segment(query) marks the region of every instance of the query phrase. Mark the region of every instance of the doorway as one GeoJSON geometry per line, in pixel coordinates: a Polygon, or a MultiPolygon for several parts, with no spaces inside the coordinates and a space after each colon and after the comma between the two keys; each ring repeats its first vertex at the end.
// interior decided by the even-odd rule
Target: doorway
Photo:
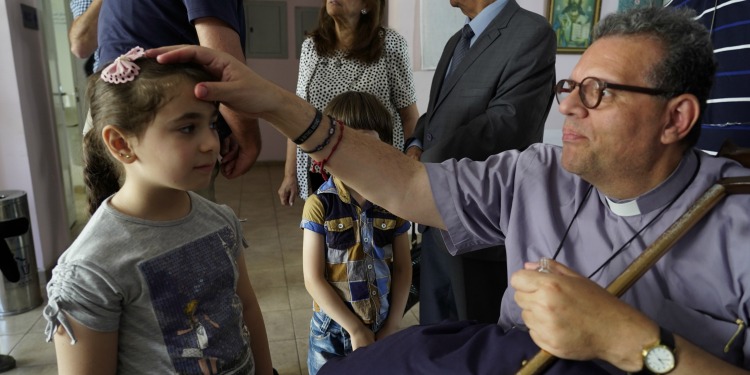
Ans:
{"type": "Polygon", "coordinates": [[[71,53],[67,33],[72,17],[66,1],[45,1],[39,3],[42,15],[41,19],[49,72],[52,101],[54,106],[55,125],[63,180],[63,185],[68,224],[70,228],[81,225],[85,215],[85,192],[83,180],[82,155],[82,118],[81,97],[79,88],[85,89],[85,75],[83,71],[83,62],[77,61],[71,53]]]}

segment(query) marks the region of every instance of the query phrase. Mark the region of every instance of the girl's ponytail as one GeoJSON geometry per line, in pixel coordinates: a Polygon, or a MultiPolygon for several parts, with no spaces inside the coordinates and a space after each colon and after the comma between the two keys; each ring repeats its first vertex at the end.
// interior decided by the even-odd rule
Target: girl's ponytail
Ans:
{"type": "Polygon", "coordinates": [[[83,162],[84,166],[83,171],[86,188],[89,207],[89,213],[93,214],[102,203],[111,195],[118,191],[120,187],[119,182],[120,175],[119,170],[110,156],[99,132],[93,129],[86,133],[83,140],[83,162]]]}

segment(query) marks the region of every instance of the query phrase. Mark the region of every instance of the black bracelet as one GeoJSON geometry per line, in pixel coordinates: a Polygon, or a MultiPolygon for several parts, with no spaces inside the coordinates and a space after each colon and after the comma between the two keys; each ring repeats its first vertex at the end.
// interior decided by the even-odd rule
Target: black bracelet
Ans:
{"type": "Polygon", "coordinates": [[[300,148],[301,151],[307,154],[315,153],[316,152],[320,151],[324,148],[329,144],[332,137],[335,132],[336,126],[336,120],[329,116],[330,123],[330,127],[328,133],[328,134],[321,144],[320,144],[312,150],[307,151],[300,148]]]}
{"type": "Polygon", "coordinates": [[[294,143],[299,145],[303,143],[313,134],[320,124],[322,119],[322,112],[316,109],[315,117],[309,126],[300,136],[293,140],[294,143]]]}

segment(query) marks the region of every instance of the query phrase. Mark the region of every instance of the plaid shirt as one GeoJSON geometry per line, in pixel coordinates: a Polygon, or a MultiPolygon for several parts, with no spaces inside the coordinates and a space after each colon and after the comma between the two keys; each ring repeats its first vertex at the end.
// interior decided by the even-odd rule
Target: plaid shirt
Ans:
{"type": "Polygon", "coordinates": [[[70,5],[71,11],[74,19],[82,15],[89,7],[94,0],[71,0],[70,5]]]}
{"type": "MultiPolygon", "coordinates": [[[[94,0],[70,0],[70,6],[71,12],[73,16],[73,19],[80,17],[90,6],[94,0]]],[[[97,48],[94,52],[94,62],[98,67],[99,53],[99,49],[97,48]]]]}
{"type": "MultiPolygon", "coordinates": [[[[392,270],[393,254],[392,244],[395,237],[408,231],[411,224],[380,207],[367,202],[362,208],[351,197],[342,182],[334,177],[323,184],[315,195],[310,196],[305,203],[301,228],[311,230],[325,237],[326,250],[325,259],[325,277],[336,292],[340,296],[365,324],[379,324],[387,318],[389,309],[389,296],[392,270]]],[[[317,303],[313,302],[313,311],[321,311],[317,303]]]]}

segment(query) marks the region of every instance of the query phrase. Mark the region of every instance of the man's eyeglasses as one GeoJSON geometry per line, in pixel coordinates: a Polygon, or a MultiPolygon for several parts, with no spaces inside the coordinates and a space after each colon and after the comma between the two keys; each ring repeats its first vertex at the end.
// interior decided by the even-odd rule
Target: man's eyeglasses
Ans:
{"type": "Polygon", "coordinates": [[[664,90],[634,86],[610,83],[604,81],[595,77],[586,77],[579,83],[569,79],[565,79],[561,80],[555,85],[554,90],[558,105],[571,93],[578,87],[580,99],[586,108],[593,109],[599,105],[603,96],[605,90],[609,88],[641,93],[656,96],[669,94],[669,91],[664,90]]]}

